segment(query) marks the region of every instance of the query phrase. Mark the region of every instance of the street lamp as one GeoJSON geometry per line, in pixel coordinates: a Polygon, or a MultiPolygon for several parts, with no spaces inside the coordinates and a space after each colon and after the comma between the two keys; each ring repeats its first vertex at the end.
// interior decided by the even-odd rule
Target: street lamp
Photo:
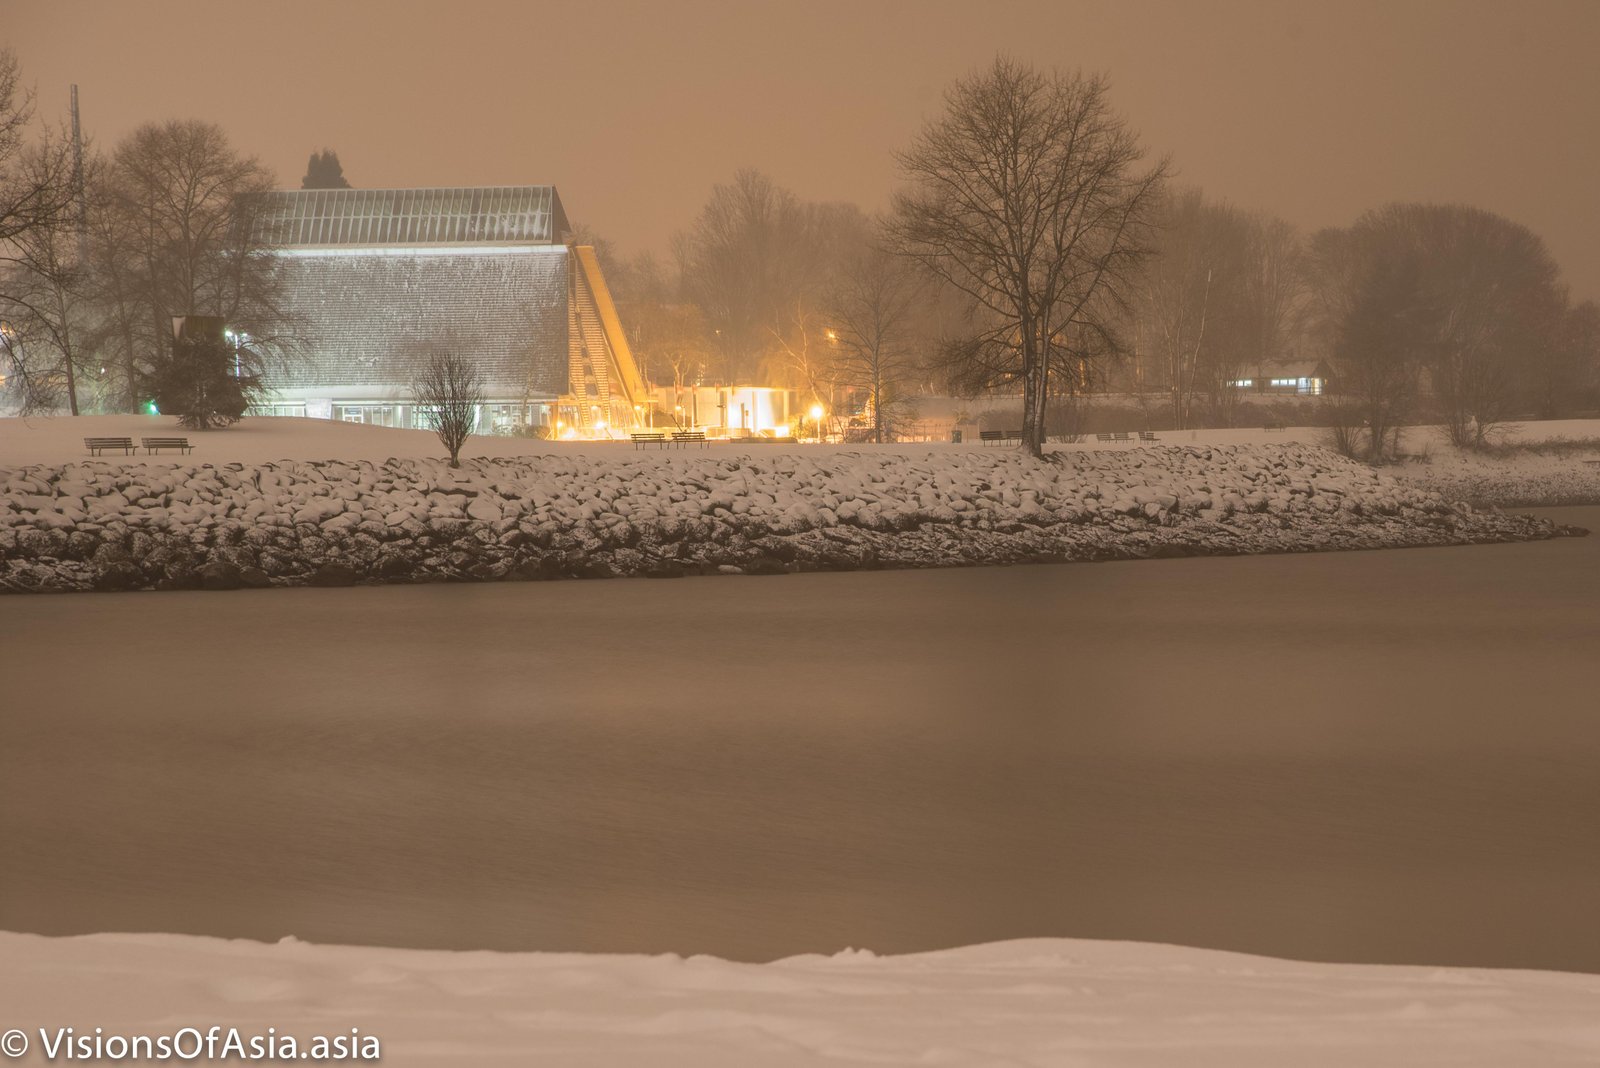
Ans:
{"type": "Polygon", "coordinates": [[[823,407],[819,404],[814,404],[811,408],[809,413],[816,425],[816,439],[819,444],[823,441],[822,420],[825,413],[823,407]]]}

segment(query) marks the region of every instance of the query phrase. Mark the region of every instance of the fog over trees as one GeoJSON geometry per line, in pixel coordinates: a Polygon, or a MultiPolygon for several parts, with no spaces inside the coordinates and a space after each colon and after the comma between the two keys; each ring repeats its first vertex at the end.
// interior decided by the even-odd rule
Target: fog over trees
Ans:
{"type": "MultiPolygon", "coordinates": [[[[849,204],[808,201],[774,176],[746,167],[713,186],[666,256],[625,254],[627,236],[578,227],[573,240],[596,246],[641,368],[658,385],[755,384],[797,389],[802,407],[820,402],[861,441],[892,437],[914,419],[918,395],[990,396],[989,404],[1016,406],[1028,448],[1073,427],[1078,398],[1097,393],[1152,429],[1228,424],[1259,418],[1262,395],[1246,387],[1285,365],[1327,374],[1328,396],[1306,399],[1305,417],[1336,425],[1347,448],[1375,458],[1391,450],[1395,427],[1421,419],[1442,422],[1458,445],[1484,446],[1509,419],[1559,416],[1600,407],[1600,308],[1572,301],[1541,238],[1517,223],[1471,205],[1379,205],[1348,225],[1310,233],[1211,191],[1166,181],[1170,166],[1119,115],[1110,81],[1098,75],[1036,69],[1003,57],[949,86],[943,110],[897,146],[902,180],[882,218],[849,204]]],[[[10,411],[133,411],[145,402],[149,379],[171,355],[170,318],[190,314],[223,317],[236,333],[241,371],[293,356],[297,326],[283,315],[269,250],[251,216],[256,194],[275,186],[275,177],[217,126],[188,118],[152,121],[110,147],[87,143],[80,170],[64,126],[37,114],[17,56],[0,54],[0,404],[10,411]]],[[[311,153],[302,188],[348,188],[336,152],[311,153]]]]}
{"type": "Polygon", "coordinates": [[[241,355],[257,371],[265,353],[288,333],[280,307],[280,289],[255,216],[258,195],[274,187],[274,178],[256,159],[238,154],[220,127],[195,121],[169,121],[140,127],[115,147],[89,200],[92,216],[89,275],[101,312],[99,350],[106,377],[101,386],[112,405],[131,408],[138,403],[140,373],[168,358],[171,317],[188,314],[216,315],[253,341],[241,355]]]}
{"type": "Polygon", "coordinates": [[[24,412],[50,409],[65,399],[76,415],[76,392],[69,387],[74,376],[72,324],[76,321],[77,259],[70,242],[74,221],[72,209],[78,176],[73,172],[70,142],[62,130],[36,124],[33,92],[23,83],[18,59],[9,51],[0,50],[0,375],[17,408],[24,412]]]}
{"type": "Polygon", "coordinates": [[[5,404],[20,411],[135,411],[149,398],[152,382],[172,382],[173,317],[197,314],[223,319],[239,341],[230,345],[229,364],[237,374],[251,376],[292,344],[294,330],[281,311],[277,279],[254,216],[258,194],[274,187],[274,178],[257,160],[237,151],[219,126],[191,120],[148,123],[103,154],[89,144],[79,169],[67,133],[35,120],[31,95],[22,88],[15,57],[0,52],[0,297],[0,322],[5,323],[5,404]]]}
{"type": "Polygon", "coordinates": [[[1349,228],[1324,230],[1312,236],[1302,263],[1308,297],[1307,341],[1329,355],[1343,400],[1335,406],[1363,454],[1376,458],[1391,450],[1394,429],[1423,414],[1442,422],[1454,445],[1482,447],[1498,425],[1527,410],[1553,417],[1593,397],[1596,349],[1586,325],[1593,317],[1593,304],[1572,308],[1556,267],[1541,239],[1526,228],[1481,209],[1455,205],[1392,204],[1366,214],[1349,228]],[[1424,395],[1432,410],[1418,411],[1424,395]]]}

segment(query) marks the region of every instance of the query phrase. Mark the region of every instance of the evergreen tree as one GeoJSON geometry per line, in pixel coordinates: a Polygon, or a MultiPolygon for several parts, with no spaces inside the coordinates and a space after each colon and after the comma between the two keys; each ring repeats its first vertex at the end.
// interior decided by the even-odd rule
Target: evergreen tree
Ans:
{"type": "Polygon", "coordinates": [[[198,430],[227,426],[239,421],[254,397],[264,390],[254,370],[255,357],[238,343],[217,335],[219,331],[190,332],[173,340],[169,354],[141,378],[145,389],[161,414],[175,416],[183,427],[198,430]]]}
{"type": "Polygon", "coordinates": [[[336,152],[326,148],[320,152],[314,152],[309,156],[307,172],[302,180],[302,189],[347,189],[352,187],[343,174],[342,167],[336,152]]]}

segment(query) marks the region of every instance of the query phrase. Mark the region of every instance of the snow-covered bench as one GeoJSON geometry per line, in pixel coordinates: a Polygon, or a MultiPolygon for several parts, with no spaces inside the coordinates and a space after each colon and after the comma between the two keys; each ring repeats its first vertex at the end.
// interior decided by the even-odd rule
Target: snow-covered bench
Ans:
{"type": "Polygon", "coordinates": [[[122,449],[125,455],[135,452],[132,439],[128,437],[84,437],[85,446],[92,456],[99,456],[104,449],[122,449]]]}
{"type": "Polygon", "coordinates": [[[162,449],[170,448],[179,450],[185,454],[192,450],[193,446],[189,444],[186,438],[170,437],[143,437],[141,441],[148,454],[158,452],[162,449]]]}

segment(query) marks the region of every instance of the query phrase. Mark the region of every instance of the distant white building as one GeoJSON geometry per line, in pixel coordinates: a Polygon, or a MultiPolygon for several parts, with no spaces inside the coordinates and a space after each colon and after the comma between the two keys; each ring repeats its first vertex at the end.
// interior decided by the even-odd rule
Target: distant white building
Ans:
{"type": "Polygon", "coordinates": [[[1332,375],[1328,365],[1321,361],[1285,361],[1264,366],[1251,375],[1243,376],[1230,382],[1231,387],[1244,392],[1291,396],[1320,396],[1328,392],[1332,375]]]}
{"type": "Polygon", "coordinates": [[[301,190],[269,193],[262,215],[285,288],[285,311],[297,339],[286,367],[264,376],[272,394],[255,411],[405,427],[417,424],[410,381],[430,353],[446,348],[472,360],[485,378],[486,394],[478,430],[507,432],[526,425],[588,437],[634,427],[649,400],[592,248],[569,244],[570,227],[555,188],[546,185],[477,188],[301,190]]]}

